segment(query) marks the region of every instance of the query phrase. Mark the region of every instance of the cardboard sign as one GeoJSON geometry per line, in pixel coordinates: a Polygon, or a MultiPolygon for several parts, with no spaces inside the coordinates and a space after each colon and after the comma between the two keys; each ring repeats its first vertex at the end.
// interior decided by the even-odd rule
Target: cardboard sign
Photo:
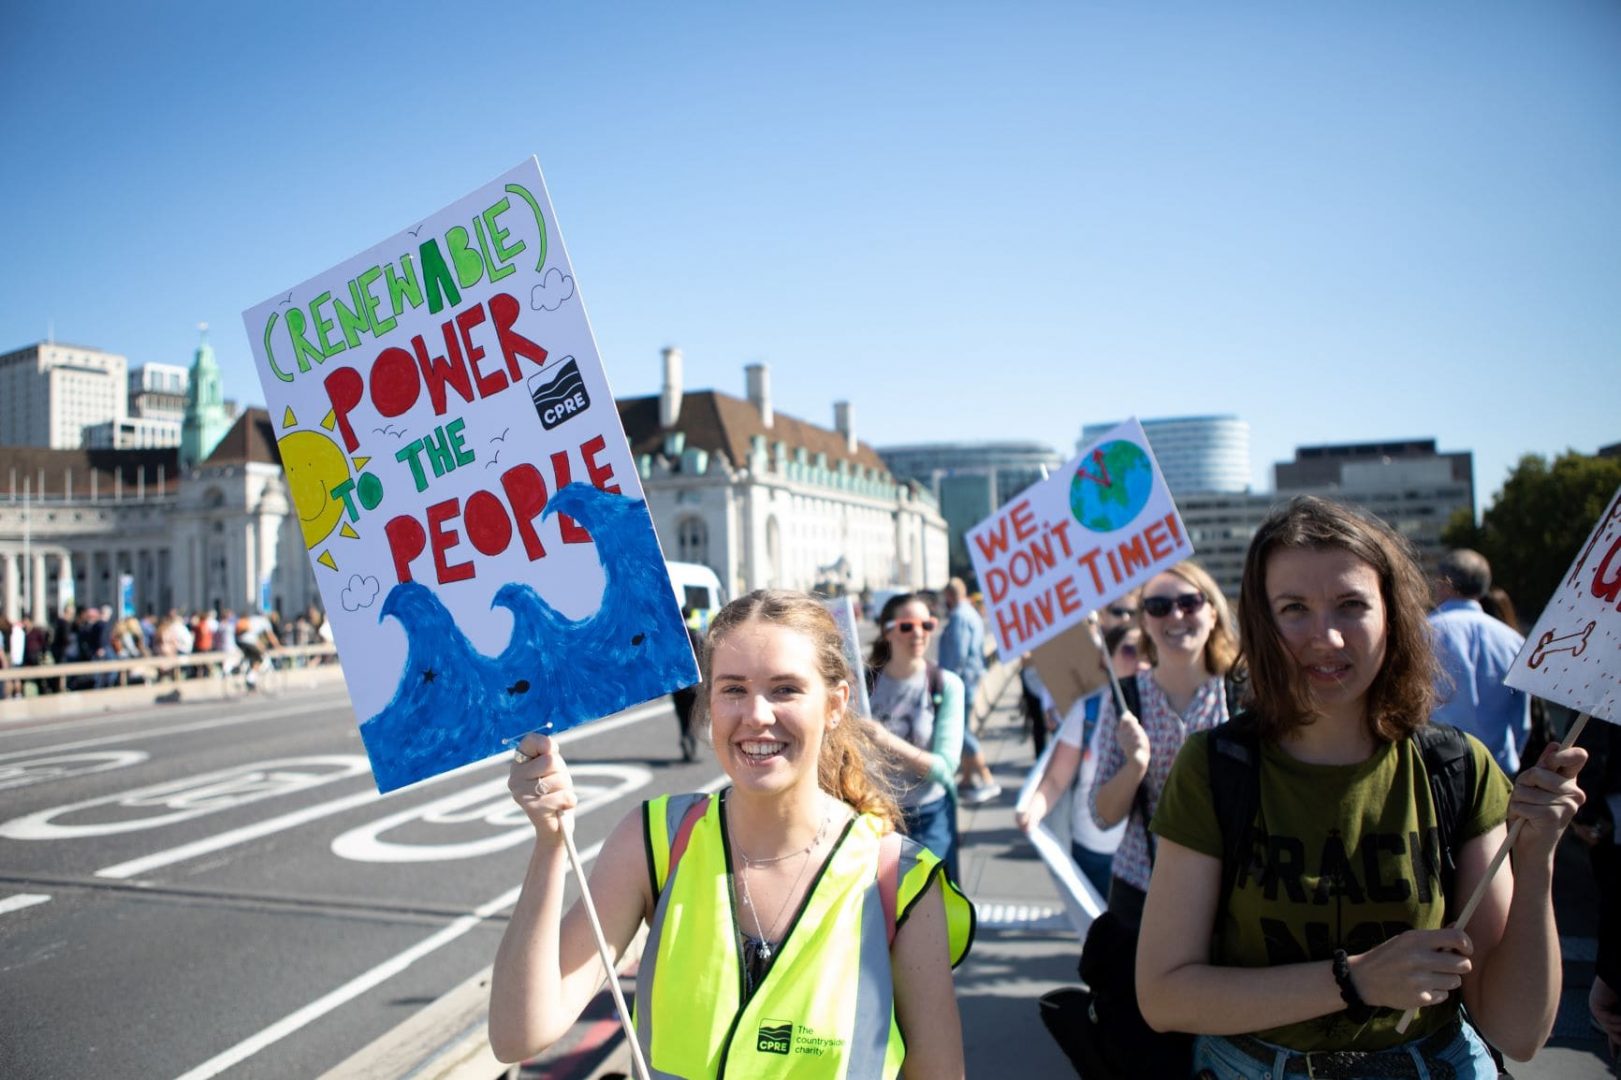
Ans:
{"type": "Polygon", "coordinates": [[[1133,418],[1111,430],[1047,480],[1034,485],[965,535],[1002,659],[1008,663],[1082,621],[1087,613],[1111,602],[1166,568],[1193,556],[1193,549],[1141,426],[1133,418]]]}
{"type": "Polygon", "coordinates": [[[1617,708],[1621,687],[1621,490],[1618,490],[1543,612],[1505,678],[1506,684],[1610,722],[1621,724],[1621,709],[1617,708]]]}
{"type": "Polygon", "coordinates": [[[244,312],[286,475],[379,789],[386,791],[491,755],[529,730],[560,731],[697,681],[697,670],[615,406],[538,166],[534,159],[356,257],[244,312]]]}
{"type": "Polygon", "coordinates": [[[1090,630],[1084,623],[1062,632],[1030,652],[1031,659],[1059,714],[1066,716],[1076,701],[1089,696],[1108,683],[1108,676],[1090,630]]]}

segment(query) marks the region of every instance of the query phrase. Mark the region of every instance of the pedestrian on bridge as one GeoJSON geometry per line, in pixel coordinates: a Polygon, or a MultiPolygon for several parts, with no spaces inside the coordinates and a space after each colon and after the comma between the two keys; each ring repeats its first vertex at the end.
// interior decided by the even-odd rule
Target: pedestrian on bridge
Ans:
{"type": "Polygon", "coordinates": [[[1513,786],[1479,738],[1430,723],[1437,666],[1426,616],[1430,591],[1407,542],[1379,520],[1341,504],[1307,496],[1292,501],[1261,524],[1246,558],[1238,613],[1255,707],[1224,727],[1191,736],[1178,756],[1153,821],[1159,849],[1143,916],[1136,978],[1143,1015],[1155,1028],[1196,1033],[1193,1067],[1202,1076],[1246,1079],[1289,1076],[1496,1078],[1500,1071],[1481,1036],[1517,1059],[1530,1059],[1551,1032],[1563,975],[1551,893],[1554,849],[1583,799],[1574,778],[1587,754],[1553,742],[1513,786]],[[1474,892],[1508,833],[1505,818],[1524,819],[1511,859],[1493,878],[1466,929],[1443,927],[1474,892]],[[1398,1020],[1409,1009],[1420,1010],[1410,1032],[1398,1020]]]}
{"type": "MultiPolygon", "coordinates": [[[[589,880],[609,949],[621,955],[643,922],[648,925],[636,989],[636,1040],[653,1075],[686,1077],[794,1075],[840,1077],[963,1077],[963,1045],[950,968],[965,957],[972,933],[972,909],[929,850],[895,833],[901,814],[885,782],[871,728],[850,708],[852,679],[837,626],[818,601],[800,592],[760,591],[731,602],[712,622],[701,659],[699,720],[709,720],[715,753],[731,784],[718,794],[657,797],[623,820],[604,844],[589,880]]],[[[522,740],[510,771],[509,788],[535,827],[536,840],[521,894],[495,958],[488,1031],[495,1055],[506,1062],[527,1059],[560,1038],[574,1023],[605,978],[581,904],[564,915],[565,831],[578,798],[554,741],[533,733],[522,740]]]]}

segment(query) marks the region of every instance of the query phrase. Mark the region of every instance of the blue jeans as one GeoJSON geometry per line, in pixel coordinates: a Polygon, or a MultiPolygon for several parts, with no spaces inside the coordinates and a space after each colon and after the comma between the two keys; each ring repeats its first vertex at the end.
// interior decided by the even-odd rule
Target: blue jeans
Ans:
{"type": "MultiPolygon", "coordinates": [[[[1194,1047],[1193,1068],[1195,1077],[1212,1077],[1216,1080],[1282,1080],[1290,1057],[1305,1057],[1300,1052],[1269,1044],[1277,1053],[1273,1063],[1261,1063],[1220,1036],[1197,1036],[1194,1047]]],[[[1470,1025],[1464,1022],[1454,1038],[1442,1048],[1429,1052],[1429,1059],[1452,1065],[1457,1080],[1496,1080],[1498,1070],[1483,1042],[1470,1025]]],[[[1410,1057],[1416,1066],[1419,1077],[1427,1080],[1432,1074],[1428,1063],[1418,1049],[1419,1039],[1382,1052],[1382,1054],[1410,1057]]]]}
{"type": "Polygon", "coordinates": [[[954,882],[960,881],[957,862],[958,841],[955,798],[946,795],[921,805],[903,809],[904,828],[908,836],[928,849],[944,863],[947,875],[954,882]]]}
{"type": "Polygon", "coordinates": [[[1109,892],[1113,857],[1113,853],[1102,853],[1091,850],[1072,840],[1071,847],[1072,859],[1085,877],[1096,889],[1100,897],[1106,901],[1109,892]]]}

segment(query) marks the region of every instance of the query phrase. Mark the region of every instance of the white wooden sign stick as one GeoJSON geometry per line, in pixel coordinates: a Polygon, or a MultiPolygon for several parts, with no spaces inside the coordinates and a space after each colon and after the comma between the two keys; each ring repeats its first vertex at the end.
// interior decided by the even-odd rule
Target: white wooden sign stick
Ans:
{"type": "MultiPolygon", "coordinates": [[[[1454,925],[1460,930],[1464,929],[1482,900],[1491,881],[1514,845],[1526,820],[1521,818],[1515,821],[1469,900],[1454,925]]],[[[1590,717],[1588,713],[1582,713],[1560,743],[1561,747],[1569,747],[1575,744],[1590,717]]],[[[1418,1008],[1405,1010],[1397,1025],[1396,1032],[1404,1035],[1417,1013],[1418,1008]]]]}
{"type": "Polygon", "coordinates": [[[565,811],[561,813],[563,834],[571,867],[580,885],[582,900],[597,943],[599,953],[608,976],[607,983],[617,1010],[631,1053],[636,1075],[641,1080],[649,1080],[649,1073],[632,1025],[630,1012],[622,995],[614,958],[605,939],[589,888],[585,871],[573,838],[573,816],[565,811]]]}

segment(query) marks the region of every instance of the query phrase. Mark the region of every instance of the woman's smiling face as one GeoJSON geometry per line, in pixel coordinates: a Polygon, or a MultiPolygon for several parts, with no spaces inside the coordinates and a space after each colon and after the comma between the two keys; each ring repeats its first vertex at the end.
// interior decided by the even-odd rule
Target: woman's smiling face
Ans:
{"type": "Polygon", "coordinates": [[[818,669],[815,642],[805,633],[783,626],[752,619],[727,633],[710,647],[711,689],[709,703],[713,740],[718,759],[737,789],[766,793],[783,791],[804,783],[816,784],[824,732],[842,716],[850,687],[843,682],[829,688],[818,669]]]}
{"type": "Polygon", "coordinates": [[[1203,663],[1205,646],[1215,625],[1216,616],[1214,607],[1198,587],[1176,574],[1165,572],[1152,578],[1142,592],[1141,603],[1143,628],[1153,642],[1158,662],[1164,664],[1203,663]]]}

